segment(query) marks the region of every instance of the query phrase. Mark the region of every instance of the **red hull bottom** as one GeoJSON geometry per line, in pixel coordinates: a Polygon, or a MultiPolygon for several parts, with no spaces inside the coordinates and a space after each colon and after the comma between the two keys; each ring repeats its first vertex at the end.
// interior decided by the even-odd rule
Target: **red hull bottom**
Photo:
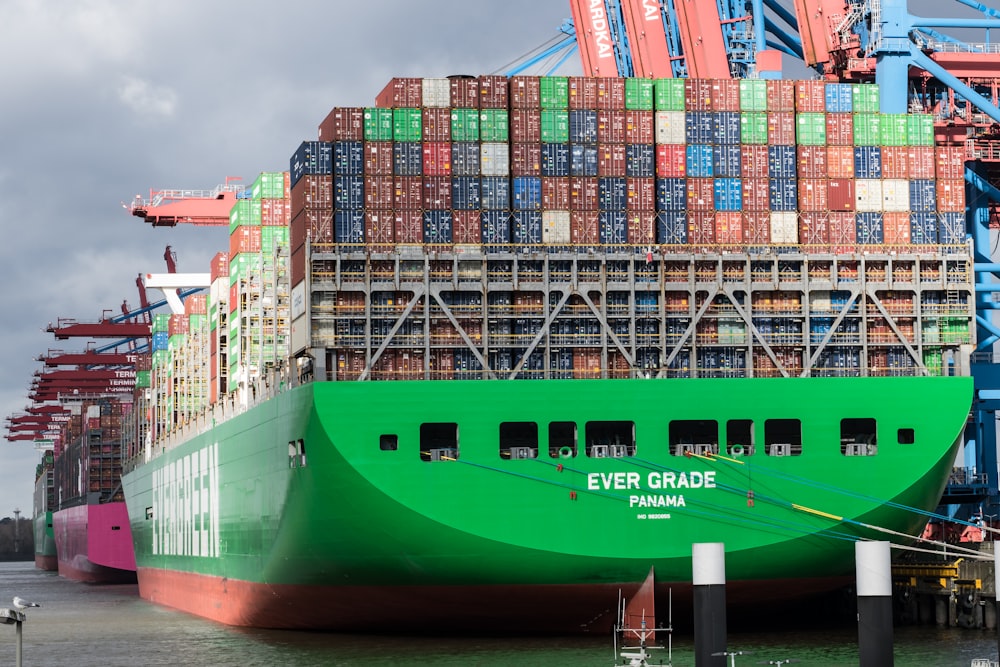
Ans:
{"type": "MultiPolygon", "coordinates": [[[[139,593],[144,599],[229,625],[268,628],[358,632],[421,631],[433,634],[453,634],[457,632],[517,634],[559,634],[609,633],[614,625],[619,592],[631,597],[641,582],[625,588],[617,584],[567,585],[411,586],[316,586],[260,584],[186,572],[145,568],[138,568],[139,593]]],[[[774,580],[758,582],[731,582],[727,584],[727,608],[745,607],[758,617],[763,605],[787,607],[789,601],[834,591],[853,581],[853,577],[806,580],[774,580]]],[[[691,618],[692,592],[690,584],[657,585],[658,608],[667,610],[666,599],[671,596],[675,619],[691,618]]]]}
{"type": "Polygon", "coordinates": [[[58,559],[58,574],[65,578],[86,583],[109,584],[133,584],[137,582],[136,572],[117,569],[95,564],[84,556],[79,554],[71,561],[58,559]]]}
{"type": "Polygon", "coordinates": [[[35,568],[46,571],[57,571],[58,567],[57,556],[49,556],[37,554],[35,556],[35,568]]]}

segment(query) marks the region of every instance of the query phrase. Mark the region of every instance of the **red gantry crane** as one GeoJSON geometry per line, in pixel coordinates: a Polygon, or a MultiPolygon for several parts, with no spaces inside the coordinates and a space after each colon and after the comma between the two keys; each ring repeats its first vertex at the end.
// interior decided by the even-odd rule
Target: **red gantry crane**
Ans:
{"type": "Polygon", "coordinates": [[[155,227],[171,227],[180,224],[190,224],[212,226],[228,225],[230,212],[237,199],[243,194],[244,187],[236,183],[239,177],[227,177],[225,183],[212,190],[151,190],[148,199],[143,199],[140,195],[136,195],[131,204],[122,204],[130,213],[155,227]]]}

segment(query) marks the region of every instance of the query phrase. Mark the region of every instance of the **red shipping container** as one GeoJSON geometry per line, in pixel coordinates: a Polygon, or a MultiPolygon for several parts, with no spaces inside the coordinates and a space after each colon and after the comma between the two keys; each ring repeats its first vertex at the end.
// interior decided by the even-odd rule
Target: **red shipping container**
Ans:
{"type": "Polygon", "coordinates": [[[690,211],[688,214],[688,245],[696,245],[713,244],[716,242],[715,235],[715,211],[690,211]]]}
{"type": "Polygon", "coordinates": [[[856,211],[855,179],[829,179],[828,184],[828,202],[830,211],[856,211]]]}
{"type": "Polygon", "coordinates": [[[744,178],[742,181],[742,206],[744,210],[751,211],[768,211],[770,208],[769,179],[765,178],[744,178]]]}
{"type": "Polygon", "coordinates": [[[481,225],[481,213],[477,210],[455,210],[453,213],[453,242],[457,244],[477,244],[481,243],[482,236],[481,225]]]}
{"type": "Polygon", "coordinates": [[[737,112],[741,110],[740,103],[740,79],[717,79],[711,81],[711,106],[713,110],[717,112],[724,111],[737,112]]]}
{"type": "Polygon", "coordinates": [[[687,198],[687,207],[689,211],[709,211],[714,210],[714,179],[710,178],[688,178],[686,182],[687,198]]]}
{"type": "Polygon", "coordinates": [[[837,212],[831,211],[828,216],[828,220],[830,243],[836,247],[832,250],[838,253],[855,251],[853,247],[857,242],[857,226],[855,213],[837,212]]]}
{"type": "Polygon", "coordinates": [[[570,216],[570,222],[571,242],[578,245],[597,244],[600,242],[599,226],[599,211],[595,210],[572,210],[570,216]]]}
{"type": "Polygon", "coordinates": [[[511,145],[511,174],[516,177],[527,176],[539,176],[541,173],[541,146],[537,143],[515,143],[511,145]]]}
{"type": "Polygon", "coordinates": [[[799,216],[799,242],[806,246],[805,252],[810,253],[824,252],[829,244],[830,239],[829,230],[829,213],[824,211],[804,211],[799,216]]]}
{"type": "Polygon", "coordinates": [[[965,210],[965,181],[956,179],[945,179],[937,181],[937,207],[939,211],[946,212],[961,212],[965,210]]]}
{"type": "Polygon", "coordinates": [[[626,143],[626,114],[632,112],[617,110],[600,110],[597,114],[597,140],[601,143],[626,143]]]}
{"type": "Polygon", "coordinates": [[[419,209],[422,207],[423,195],[423,188],[422,177],[416,176],[396,176],[394,179],[393,207],[397,209],[419,209]]]}
{"type": "Polygon", "coordinates": [[[229,254],[225,252],[218,252],[213,257],[210,264],[210,278],[211,282],[215,282],[216,279],[220,277],[229,275],[229,254]]]}
{"type": "Polygon", "coordinates": [[[393,176],[366,176],[364,180],[365,202],[365,208],[381,209],[392,208],[394,203],[395,184],[393,176]]]}
{"type": "Polygon", "coordinates": [[[881,146],[881,177],[892,179],[905,179],[914,178],[910,175],[908,147],[904,146],[881,146]]]}
{"type": "Polygon", "coordinates": [[[597,88],[596,92],[597,98],[597,103],[594,109],[615,110],[625,110],[625,82],[624,78],[618,77],[597,77],[597,88]]]}
{"type": "Polygon", "coordinates": [[[575,348],[573,352],[573,377],[577,379],[593,379],[600,378],[601,372],[601,354],[599,350],[575,348]]]}
{"type": "Polygon", "coordinates": [[[656,207],[656,187],[654,178],[638,177],[628,177],[626,181],[627,201],[626,205],[627,209],[638,211],[654,211],[656,207]]]}
{"type": "Polygon", "coordinates": [[[344,141],[361,141],[364,137],[364,109],[356,107],[334,107],[318,127],[318,139],[325,142],[344,141]]]}
{"type": "Polygon", "coordinates": [[[511,109],[509,118],[511,142],[520,143],[532,142],[537,143],[541,141],[541,111],[538,109],[511,109]]]}
{"type": "Polygon", "coordinates": [[[624,177],[626,174],[626,150],[624,144],[598,144],[598,175],[601,177],[624,177]]]}
{"type": "Polygon", "coordinates": [[[885,212],[883,216],[884,244],[895,247],[890,248],[899,252],[908,250],[905,246],[910,244],[910,233],[911,225],[909,212],[885,212]]]}
{"type": "Polygon", "coordinates": [[[395,214],[390,210],[365,210],[365,234],[367,243],[372,244],[393,244],[395,241],[395,214]]]}
{"type": "Polygon", "coordinates": [[[654,245],[656,238],[656,214],[654,210],[643,210],[641,211],[629,210],[626,212],[627,220],[627,239],[629,244],[638,245],[654,245]]]}
{"type": "Polygon", "coordinates": [[[797,172],[799,178],[824,178],[828,176],[827,158],[828,152],[826,146],[800,145],[797,148],[797,172]]]}
{"type": "Polygon", "coordinates": [[[902,178],[913,179],[925,179],[930,180],[936,177],[934,146],[911,146],[907,148],[907,159],[910,169],[910,173],[902,178]]]}
{"type": "Polygon", "coordinates": [[[773,112],[793,112],[795,109],[795,93],[793,80],[779,79],[781,80],[767,80],[766,87],[767,109],[773,112]]]}
{"type": "Polygon", "coordinates": [[[794,82],[795,96],[795,111],[802,112],[822,113],[826,111],[826,106],[825,83],[823,80],[798,80],[794,82]]]}
{"type": "Polygon", "coordinates": [[[451,178],[447,176],[423,176],[422,199],[422,204],[423,209],[438,210],[450,209],[452,206],[452,189],[451,178]]]}
{"type": "Polygon", "coordinates": [[[393,142],[387,141],[381,141],[379,142],[365,142],[364,147],[364,173],[367,175],[393,175],[394,169],[393,142]]]}
{"type": "Polygon", "coordinates": [[[743,214],[740,212],[717,212],[715,219],[715,234],[716,242],[720,244],[743,244],[743,214]]]}
{"type": "Polygon", "coordinates": [[[772,145],[796,145],[795,126],[795,117],[794,113],[786,112],[767,113],[768,143],[772,145]]]}
{"type": "Polygon", "coordinates": [[[451,174],[451,142],[425,142],[422,144],[423,162],[423,176],[447,176],[451,174]]]}
{"type": "Polygon", "coordinates": [[[849,113],[828,113],[826,116],[827,145],[838,145],[853,146],[853,114],[849,113]]]}
{"type": "Polygon", "coordinates": [[[476,78],[472,76],[456,76],[450,78],[450,106],[454,108],[479,108],[479,91],[478,82],[476,78]]]}
{"type": "Polygon", "coordinates": [[[290,200],[284,199],[263,199],[261,202],[261,222],[262,226],[287,226],[290,218],[290,200]]]}
{"type": "Polygon", "coordinates": [[[749,245],[759,245],[770,244],[770,212],[765,210],[757,211],[744,210],[743,215],[743,226],[744,242],[749,245]]]}
{"type": "Polygon", "coordinates": [[[599,182],[597,177],[571,177],[569,180],[569,191],[570,207],[571,211],[597,211],[599,208],[599,182]]]}
{"type": "Polygon", "coordinates": [[[299,284],[304,280],[306,260],[305,259],[305,246],[299,246],[292,250],[289,263],[290,267],[290,274],[291,284],[294,286],[299,284]]]}
{"type": "Polygon", "coordinates": [[[509,87],[510,107],[520,109],[540,109],[540,77],[536,76],[520,75],[515,75],[510,78],[509,87]]]}
{"type": "Polygon", "coordinates": [[[568,80],[568,105],[570,109],[597,109],[597,80],[595,77],[579,76],[570,76],[568,80]]]}
{"type": "Polygon", "coordinates": [[[764,145],[740,145],[741,156],[742,172],[745,175],[757,175],[760,177],[767,176],[769,167],[768,154],[768,146],[764,145]]]}
{"type": "Polygon", "coordinates": [[[262,228],[258,226],[244,226],[240,225],[230,235],[229,251],[231,256],[242,253],[261,253],[261,232],[262,228]]]}
{"type": "MultiPolygon", "coordinates": [[[[168,325],[168,332],[170,336],[181,334],[187,334],[189,331],[189,319],[187,315],[181,314],[171,314],[168,325]]],[[[96,424],[99,428],[99,417],[96,424]]]]}
{"type": "Polygon", "coordinates": [[[570,207],[570,179],[567,177],[543,177],[541,179],[541,188],[542,208],[548,210],[568,210],[570,207]]]}
{"type": "Polygon", "coordinates": [[[687,111],[712,111],[712,87],[713,81],[709,79],[689,79],[684,79],[685,97],[685,107],[687,111]]]}
{"type": "Polygon", "coordinates": [[[376,97],[375,102],[376,107],[389,108],[405,107],[416,108],[422,107],[423,83],[421,78],[413,77],[394,77],[376,97]]]}
{"type": "Polygon", "coordinates": [[[395,210],[394,214],[395,238],[397,243],[411,244],[423,242],[423,218],[421,210],[395,210]]]}
{"type": "Polygon", "coordinates": [[[967,154],[964,146],[935,146],[936,168],[936,177],[940,179],[963,179],[965,171],[965,162],[967,159],[967,154]]]}
{"type": "Polygon", "coordinates": [[[482,75],[478,76],[480,108],[488,109],[505,109],[509,107],[508,81],[506,76],[502,75],[482,75]]]}
{"type": "Polygon", "coordinates": [[[451,140],[451,109],[444,107],[424,107],[421,112],[422,114],[422,131],[424,140],[432,142],[447,142],[451,140]]]}
{"type": "Polygon", "coordinates": [[[293,218],[299,211],[310,208],[331,208],[333,201],[333,184],[332,175],[303,175],[291,190],[291,214],[293,218]]]}
{"type": "Polygon", "coordinates": [[[830,178],[854,178],[854,146],[827,145],[827,161],[828,173],[830,178]]]}
{"type": "Polygon", "coordinates": [[[625,114],[625,143],[636,144],[653,144],[655,135],[655,117],[653,111],[639,110],[628,110],[624,112],[625,114]]]}
{"type": "Polygon", "coordinates": [[[828,210],[828,196],[827,179],[823,178],[803,178],[798,180],[798,190],[799,208],[804,211],[823,211],[828,210]]]}
{"type": "Polygon", "coordinates": [[[659,178],[681,178],[685,176],[686,172],[686,145],[682,144],[656,144],[656,173],[659,178]]]}
{"type": "Polygon", "coordinates": [[[207,314],[207,295],[203,294],[191,294],[184,301],[185,315],[202,315],[207,314]]]}

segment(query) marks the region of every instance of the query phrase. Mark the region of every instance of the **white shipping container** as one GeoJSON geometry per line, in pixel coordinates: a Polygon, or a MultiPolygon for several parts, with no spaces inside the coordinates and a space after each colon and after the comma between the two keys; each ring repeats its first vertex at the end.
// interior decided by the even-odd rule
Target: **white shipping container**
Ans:
{"type": "Polygon", "coordinates": [[[424,78],[422,81],[422,105],[425,107],[450,107],[450,81],[446,78],[424,78]]]}
{"type": "Polygon", "coordinates": [[[832,308],[832,302],[829,290],[815,290],[810,293],[810,309],[813,311],[830,311],[832,308]]]}
{"type": "Polygon", "coordinates": [[[481,170],[482,176],[508,176],[510,172],[509,144],[505,143],[485,142],[481,146],[481,170]]]}
{"type": "Polygon", "coordinates": [[[570,243],[570,212],[567,210],[544,210],[542,213],[542,242],[545,244],[566,244],[570,243]]]}
{"type": "Polygon", "coordinates": [[[685,112],[681,111],[657,111],[655,117],[655,142],[659,144],[682,144],[686,143],[686,119],[685,112]]]}
{"type": "Polygon", "coordinates": [[[771,233],[771,244],[798,244],[798,216],[797,212],[791,211],[776,211],[771,213],[770,221],[771,233]]]}
{"type": "Polygon", "coordinates": [[[884,211],[891,212],[908,212],[910,209],[909,181],[904,179],[886,179],[882,181],[882,190],[884,211]]]}
{"type": "Polygon", "coordinates": [[[856,211],[861,212],[881,212],[883,209],[883,195],[882,180],[878,179],[856,179],[855,184],[856,211]]]}

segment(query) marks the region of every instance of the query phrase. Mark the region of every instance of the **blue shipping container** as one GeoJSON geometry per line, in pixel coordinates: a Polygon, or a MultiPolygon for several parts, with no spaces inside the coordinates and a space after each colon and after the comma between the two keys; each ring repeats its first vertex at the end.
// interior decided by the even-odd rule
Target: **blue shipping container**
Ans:
{"type": "Polygon", "coordinates": [[[627,197],[627,192],[626,181],[624,177],[606,177],[598,179],[599,191],[599,209],[603,211],[624,211],[626,207],[627,197]]]}
{"type": "Polygon", "coordinates": [[[512,240],[514,244],[542,244],[542,216],[540,211],[514,211],[512,218],[512,240]]]}
{"type": "Polygon", "coordinates": [[[338,210],[334,212],[334,238],[337,243],[352,244],[361,244],[365,243],[364,210],[338,210]]]}
{"type": "Polygon", "coordinates": [[[825,83],[825,101],[826,111],[830,113],[849,113],[853,111],[853,96],[851,84],[835,83],[825,83]]]}
{"type": "Polygon", "coordinates": [[[570,156],[569,144],[561,143],[544,143],[541,148],[541,172],[542,176],[555,177],[566,177],[570,175],[570,166],[569,162],[570,156]]]}
{"type": "Polygon", "coordinates": [[[915,179],[910,181],[909,188],[910,210],[917,212],[932,212],[937,209],[936,190],[936,181],[928,179],[915,179]]]}
{"type": "Polygon", "coordinates": [[[686,211],[680,210],[662,211],[658,213],[656,218],[657,224],[656,241],[661,244],[686,244],[688,228],[686,211]]]}
{"type": "Polygon", "coordinates": [[[476,142],[454,142],[452,145],[452,159],[451,172],[453,176],[480,176],[480,143],[476,142]]]}
{"type": "Polygon", "coordinates": [[[453,209],[462,210],[477,210],[481,208],[481,198],[480,179],[475,177],[464,176],[452,177],[452,205],[453,209]]]}
{"type": "Polygon", "coordinates": [[[686,179],[682,178],[662,178],[656,180],[656,208],[660,211],[685,211],[687,203],[686,179]]]}
{"type": "Polygon", "coordinates": [[[713,146],[713,172],[716,177],[739,178],[742,174],[742,158],[740,145],[732,145],[729,144],[713,146]]]}
{"type": "Polygon", "coordinates": [[[304,141],[290,158],[290,186],[294,186],[303,175],[332,175],[332,144],[328,142],[314,141],[304,141]]]}
{"type": "Polygon", "coordinates": [[[717,211],[738,211],[742,210],[742,180],[738,178],[716,178],[714,181],[714,206],[717,211]]]}
{"type": "Polygon", "coordinates": [[[333,143],[333,169],[335,174],[342,175],[360,175],[364,173],[364,146],[363,142],[357,141],[341,141],[333,143]]]}
{"type": "Polygon", "coordinates": [[[769,181],[769,206],[771,211],[793,211],[797,210],[797,179],[791,178],[771,178],[769,181]]]}
{"type": "Polygon", "coordinates": [[[876,179],[882,177],[882,170],[881,147],[877,146],[855,146],[854,151],[855,177],[863,179],[876,179]]]}
{"type": "Polygon", "coordinates": [[[395,142],[393,146],[394,170],[394,175],[401,176],[418,176],[422,175],[422,162],[423,152],[421,143],[413,142],[395,142]]]}
{"type": "Polygon", "coordinates": [[[938,230],[940,243],[949,245],[954,244],[960,244],[965,241],[966,233],[966,223],[965,214],[961,212],[938,212],[939,224],[938,230]]]}
{"type": "Polygon", "coordinates": [[[797,167],[796,146],[772,145],[768,147],[768,176],[772,178],[782,178],[784,179],[795,178],[797,174],[797,167]]]}
{"type": "Polygon", "coordinates": [[[626,144],[626,176],[631,177],[644,177],[651,178],[655,176],[655,146],[652,144],[626,144]]]}
{"type": "Polygon", "coordinates": [[[739,145],[741,141],[741,120],[739,112],[717,112],[712,114],[713,126],[713,144],[732,144],[739,145]]]}
{"type": "Polygon", "coordinates": [[[685,117],[685,135],[686,143],[691,144],[711,144],[713,139],[713,118],[709,112],[688,112],[685,117]]]}
{"type": "Polygon", "coordinates": [[[688,177],[713,177],[713,149],[711,145],[705,144],[688,144],[685,149],[686,159],[686,172],[688,177]]]}
{"type": "Polygon", "coordinates": [[[857,242],[860,244],[880,244],[884,243],[884,237],[883,214],[880,212],[860,212],[856,214],[856,224],[857,242]]]}
{"type": "Polygon", "coordinates": [[[423,212],[423,239],[425,243],[451,243],[453,238],[453,213],[449,210],[427,210],[423,212]]]}
{"type": "Polygon", "coordinates": [[[167,350],[169,347],[169,331],[158,331],[160,332],[153,333],[151,342],[153,351],[167,350]]]}
{"type": "Polygon", "coordinates": [[[598,149],[596,145],[571,144],[570,149],[570,176],[581,176],[594,177],[598,175],[598,149]]]}
{"type": "Polygon", "coordinates": [[[913,244],[936,244],[938,239],[938,225],[937,214],[934,212],[914,212],[910,214],[910,239],[913,244]]]}
{"type": "Polygon", "coordinates": [[[334,177],[334,209],[363,209],[365,204],[365,184],[364,177],[359,175],[347,176],[339,175],[334,177]]]}
{"type": "Polygon", "coordinates": [[[627,229],[627,216],[624,210],[606,210],[599,213],[599,240],[601,244],[624,244],[628,242],[627,229]]]}
{"type": "Polygon", "coordinates": [[[510,213],[506,211],[494,210],[484,210],[481,214],[482,243],[487,244],[506,244],[510,242],[510,213]]]}
{"type": "Polygon", "coordinates": [[[485,210],[496,210],[505,211],[511,208],[510,180],[506,177],[492,176],[488,176],[481,179],[481,196],[482,208],[485,210]]]}
{"type": "Polygon", "coordinates": [[[516,177],[512,179],[513,209],[519,211],[536,210],[540,210],[541,206],[541,181],[540,177],[535,177],[527,176],[525,177],[516,177]]]}
{"type": "Polygon", "coordinates": [[[597,113],[595,110],[569,110],[569,141],[575,143],[596,143],[598,126],[597,113]]]}

